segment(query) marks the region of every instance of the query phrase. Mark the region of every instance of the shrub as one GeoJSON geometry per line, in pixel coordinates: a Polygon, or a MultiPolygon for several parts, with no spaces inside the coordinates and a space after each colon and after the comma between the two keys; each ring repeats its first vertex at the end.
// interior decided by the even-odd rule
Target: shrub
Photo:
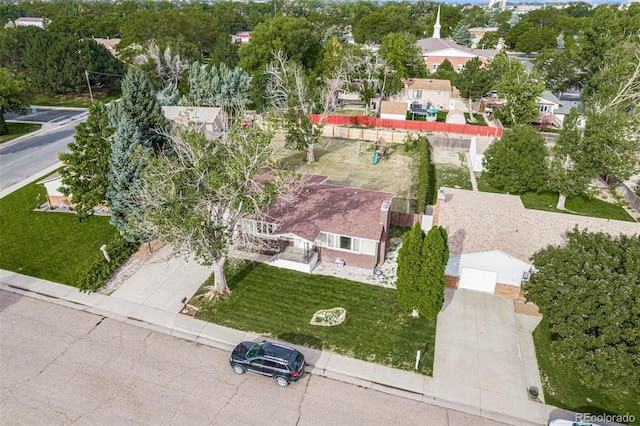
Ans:
{"type": "Polygon", "coordinates": [[[430,204],[434,204],[437,196],[436,185],[436,171],[435,167],[431,162],[431,156],[430,147],[427,139],[424,136],[419,139],[417,144],[419,155],[418,184],[417,185],[417,207],[418,213],[423,214],[427,205],[430,204]]]}
{"type": "Polygon", "coordinates": [[[111,258],[111,262],[107,262],[102,254],[96,255],[89,263],[86,271],[81,280],[79,287],[80,291],[94,292],[104,285],[108,279],[112,276],[113,272],[125,262],[137,249],[140,244],[131,242],[124,240],[118,233],[108,245],[107,250],[111,258]]]}

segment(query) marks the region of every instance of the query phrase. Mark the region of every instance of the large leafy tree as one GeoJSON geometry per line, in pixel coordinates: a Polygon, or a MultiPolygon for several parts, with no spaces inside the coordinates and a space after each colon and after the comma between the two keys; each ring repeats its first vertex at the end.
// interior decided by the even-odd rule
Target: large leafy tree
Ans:
{"type": "Polygon", "coordinates": [[[275,18],[257,26],[252,33],[251,42],[240,47],[239,53],[240,59],[239,66],[250,74],[255,75],[262,72],[271,61],[273,53],[281,50],[287,58],[302,65],[303,69],[308,71],[315,70],[317,63],[321,56],[322,47],[320,37],[316,29],[310,22],[303,18],[284,17],[279,16],[275,18]]]}
{"type": "Polygon", "coordinates": [[[447,232],[442,226],[434,226],[428,231],[424,240],[421,255],[421,265],[420,278],[421,293],[417,309],[421,316],[429,318],[436,318],[442,307],[444,302],[444,293],[446,286],[445,272],[449,257],[448,238],[447,232]]]}
{"type": "Polygon", "coordinates": [[[592,167],[592,162],[588,156],[585,144],[586,140],[582,136],[582,130],[579,125],[579,109],[573,108],[569,115],[564,120],[563,127],[557,140],[551,151],[551,158],[549,164],[549,178],[548,185],[550,189],[559,193],[559,198],[556,208],[564,211],[566,198],[578,195],[585,192],[594,175],[592,167]]]}
{"type": "Polygon", "coordinates": [[[636,36],[628,41],[620,44],[617,50],[606,55],[606,64],[591,80],[591,85],[599,89],[585,98],[585,126],[580,143],[583,147],[593,174],[603,176],[608,180],[614,177],[623,181],[640,170],[640,157],[638,149],[638,137],[640,129],[640,38],[636,36]]]}
{"type": "Polygon", "coordinates": [[[525,298],[538,306],[544,317],[540,327],[548,327],[552,337],[550,348],[555,359],[571,368],[586,388],[610,390],[620,383],[626,383],[630,389],[640,389],[640,274],[640,237],[612,236],[601,233],[590,233],[575,229],[567,234],[568,240],[565,247],[550,247],[533,255],[533,262],[537,270],[524,286],[525,298]]]}
{"type": "Polygon", "coordinates": [[[264,214],[266,207],[277,208],[295,197],[288,196],[298,187],[299,179],[279,175],[273,171],[273,179],[261,180],[258,175],[269,169],[273,154],[270,142],[273,135],[257,126],[242,127],[234,124],[222,142],[207,140],[202,132],[191,129],[175,129],[170,138],[171,148],[177,155],[164,155],[151,159],[144,173],[145,186],[140,195],[146,207],[136,217],[149,233],[171,243],[174,249],[194,256],[202,264],[214,266],[215,283],[207,294],[211,297],[229,292],[225,271],[229,246],[239,238],[244,238],[243,247],[255,246],[260,243],[253,239],[251,234],[235,233],[245,220],[266,220],[264,214]]]}
{"type": "Polygon", "coordinates": [[[23,57],[23,66],[28,68],[29,73],[30,89],[37,92],[48,93],[62,93],[81,92],[87,89],[85,71],[89,72],[92,85],[108,89],[115,88],[123,72],[123,65],[119,60],[109,53],[105,47],[90,39],[79,40],[73,35],[62,33],[51,33],[44,30],[36,33],[32,40],[28,40],[23,57]]]}
{"type": "Polygon", "coordinates": [[[501,139],[494,141],[485,152],[483,162],[485,170],[483,176],[491,186],[511,193],[518,194],[530,191],[540,191],[546,189],[547,175],[547,152],[544,139],[536,129],[530,126],[516,126],[510,130],[504,133],[501,139]]]}
{"type": "Polygon", "coordinates": [[[527,72],[523,63],[517,60],[511,60],[507,70],[502,76],[501,80],[495,85],[501,97],[505,98],[505,103],[495,111],[495,116],[505,125],[509,126],[519,124],[528,124],[535,120],[539,115],[539,108],[537,102],[544,89],[544,82],[538,77],[536,72],[527,72]]]}
{"type": "Polygon", "coordinates": [[[5,122],[4,115],[5,112],[21,108],[22,104],[22,97],[26,87],[25,76],[21,74],[17,75],[5,68],[0,68],[0,135],[8,134],[8,127],[5,122]]]}
{"type": "Polygon", "coordinates": [[[345,80],[342,69],[331,78],[326,80],[325,84],[317,90],[306,81],[303,70],[300,64],[287,59],[281,50],[274,55],[274,60],[267,68],[266,73],[269,77],[266,94],[269,101],[277,114],[281,114],[282,118],[275,123],[286,131],[286,148],[307,152],[307,162],[311,163],[315,162],[314,148],[322,133],[324,118],[337,107],[339,91],[345,80]],[[321,118],[315,123],[312,122],[308,114],[318,111],[321,118]]]}
{"type": "Polygon", "coordinates": [[[472,106],[473,100],[479,98],[491,88],[490,74],[478,57],[475,57],[467,62],[459,74],[454,79],[454,83],[460,92],[460,95],[468,101],[470,117],[472,117],[472,106]]]}
{"type": "Polygon", "coordinates": [[[416,43],[416,38],[412,35],[393,32],[383,37],[379,53],[389,66],[396,71],[397,76],[401,78],[421,77],[425,77],[427,73],[426,66],[419,47],[416,43]]]}
{"type": "Polygon", "coordinates": [[[88,121],[76,125],[75,141],[69,144],[69,153],[59,153],[59,157],[65,166],[61,171],[62,181],[62,192],[67,196],[71,195],[77,216],[81,220],[93,215],[95,207],[106,204],[106,195],[109,184],[110,167],[108,162],[111,155],[111,142],[114,130],[110,126],[106,107],[101,102],[90,106],[88,121]]]}
{"type": "Polygon", "coordinates": [[[422,250],[424,242],[424,233],[421,227],[420,223],[416,223],[412,229],[404,235],[403,241],[398,253],[398,262],[396,286],[399,306],[405,311],[417,310],[420,304],[422,285],[421,286],[422,268],[422,250]]]}

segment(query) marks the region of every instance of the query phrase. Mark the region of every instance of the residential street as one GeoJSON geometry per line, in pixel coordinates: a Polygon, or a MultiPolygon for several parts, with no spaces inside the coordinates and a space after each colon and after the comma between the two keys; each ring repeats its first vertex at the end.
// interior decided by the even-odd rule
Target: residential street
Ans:
{"type": "MultiPolygon", "coordinates": [[[[34,116],[28,116],[30,122],[40,122],[49,127],[46,131],[37,132],[31,135],[27,135],[0,145],[0,191],[5,189],[55,164],[59,161],[57,156],[59,152],[67,151],[67,145],[72,142],[75,131],[75,126],[81,121],[86,120],[86,113],[77,109],[69,110],[54,110],[50,111],[42,109],[34,116]],[[52,116],[56,111],[54,123],[61,122],[65,124],[51,124],[52,116]],[[36,118],[44,121],[35,121],[36,118]]],[[[14,118],[25,122],[24,118],[14,117],[7,114],[7,120],[14,118]]]]}
{"type": "Polygon", "coordinates": [[[407,424],[436,425],[497,425],[501,423],[309,374],[302,381],[285,388],[278,387],[272,380],[249,374],[238,376],[229,368],[227,352],[77,310],[6,292],[0,290],[0,423],[5,424],[155,424],[282,424],[317,425],[330,423],[334,425],[407,424]]]}

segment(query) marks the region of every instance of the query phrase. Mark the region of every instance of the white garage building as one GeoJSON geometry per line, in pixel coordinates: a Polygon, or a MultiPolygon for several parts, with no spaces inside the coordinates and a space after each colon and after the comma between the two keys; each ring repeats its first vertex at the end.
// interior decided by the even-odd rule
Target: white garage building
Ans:
{"type": "Polygon", "coordinates": [[[488,251],[450,256],[445,273],[448,284],[453,287],[489,293],[512,298],[519,298],[522,281],[528,280],[529,274],[533,269],[533,265],[509,255],[499,250],[488,251]]]}

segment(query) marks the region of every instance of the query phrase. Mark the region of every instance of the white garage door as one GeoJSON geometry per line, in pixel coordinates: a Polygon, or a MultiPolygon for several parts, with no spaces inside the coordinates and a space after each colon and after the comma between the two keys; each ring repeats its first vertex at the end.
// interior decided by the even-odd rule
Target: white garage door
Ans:
{"type": "Polygon", "coordinates": [[[467,289],[490,293],[494,293],[497,277],[497,272],[487,271],[464,267],[461,273],[458,288],[463,289],[467,289]]]}

